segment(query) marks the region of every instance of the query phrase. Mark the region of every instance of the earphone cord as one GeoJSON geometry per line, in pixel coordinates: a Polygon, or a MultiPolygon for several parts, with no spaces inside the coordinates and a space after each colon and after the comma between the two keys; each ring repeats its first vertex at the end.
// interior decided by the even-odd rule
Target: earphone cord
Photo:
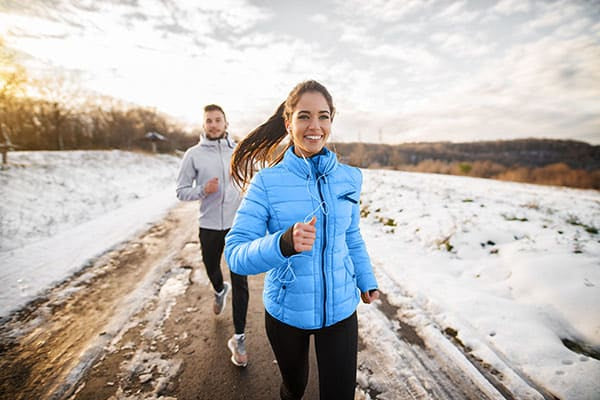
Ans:
{"type": "MultiPolygon", "coordinates": [[[[310,172],[312,169],[304,154],[301,153],[302,158],[307,166],[309,172],[306,179],[306,189],[311,198],[317,202],[318,206],[312,211],[307,215],[305,217],[303,222],[308,223],[311,219],[313,215],[314,215],[321,209],[324,215],[328,215],[328,207],[326,201],[318,198],[310,192],[310,172]]],[[[326,177],[323,175],[319,175],[316,180],[316,184],[318,188],[319,179],[323,179],[326,177]]]]}
{"type": "MultiPolygon", "coordinates": [[[[310,172],[312,169],[310,165],[305,156],[301,153],[302,158],[307,166],[309,172],[306,179],[306,189],[311,198],[312,199],[318,202],[318,206],[305,217],[303,222],[307,223],[311,220],[312,216],[316,214],[320,209],[324,215],[328,215],[328,208],[327,204],[325,200],[321,200],[311,193],[310,188],[310,172]]],[[[278,275],[277,279],[283,284],[290,284],[296,280],[296,276],[294,270],[292,266],[292,259],[295,257],[299,257],[304,255],[301,253],[299,253],[288,257],[287,264],[286,268],[278,275]],[[288,270],[292,275],[291,279],[287,280],[284,278],[287,273],[288,270]]],[[[319,180],[326,177],[323,175],[319,175],[316,180],[316,184],[318,187],[319,180]]]]}

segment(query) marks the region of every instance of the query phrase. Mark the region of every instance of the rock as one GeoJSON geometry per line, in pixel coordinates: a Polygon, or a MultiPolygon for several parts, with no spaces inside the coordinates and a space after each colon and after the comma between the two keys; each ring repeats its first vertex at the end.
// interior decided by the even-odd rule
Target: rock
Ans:
{"type": "Polygon", "coordinates": [[[139,376],[139,380],[141,384],[144,384],[152,380],[152,374],[150,373],[146,374],[144,374],[139,376]]]}

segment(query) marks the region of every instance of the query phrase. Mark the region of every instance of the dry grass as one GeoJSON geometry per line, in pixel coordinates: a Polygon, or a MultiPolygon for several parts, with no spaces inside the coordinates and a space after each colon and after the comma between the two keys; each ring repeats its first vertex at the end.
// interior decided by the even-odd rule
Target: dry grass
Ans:
{"type": "Polygon", "coordinates": [[[425,160],[416,165],[401,165],[395,169],[399,170],[469,176],[538,184],[600,190],[600,171],[588,171],[581,169],[573,169],[564,163],[558,163],[536,168],[524,167],[506,167],[490,161],[458,162],[446,162],[438,160],[425,160]]]}

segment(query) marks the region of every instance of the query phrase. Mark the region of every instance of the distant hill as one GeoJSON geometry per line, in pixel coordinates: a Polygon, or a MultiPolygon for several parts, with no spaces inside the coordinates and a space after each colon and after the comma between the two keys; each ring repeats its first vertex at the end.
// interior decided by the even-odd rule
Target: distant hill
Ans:
{"type": "Polygon", "coordinates": [[[565,186],[600,189],[600,146],[571,140],[529,139],[490,141],[460,143],[440,142],[410,143],[395,145],[367,143],[333,143],[331,147],[336,150],[343,162],[363,168],[385,168],[412,171],[451,174],[565,186]]]}
{"type": "Polygon", "coordinates": [[[377,163],[382,166],[407,165],[416,165],[425,160],[435,160],[447,162],[459,162],[490,161],[508,167],[520,166],[529,167],[541,167],[552,164],[563,163],[574,169],[583,169],[589,171],[600,169],[600,146],[596,146],[583,142],[568,140],[530,139],[471,142],[463,143],[437,142],[410,143],[395,145],[364,143],[335,143],[336,150],[344,159],[359,162],[361,167],[367,167],[373,163],[377,163]]]}

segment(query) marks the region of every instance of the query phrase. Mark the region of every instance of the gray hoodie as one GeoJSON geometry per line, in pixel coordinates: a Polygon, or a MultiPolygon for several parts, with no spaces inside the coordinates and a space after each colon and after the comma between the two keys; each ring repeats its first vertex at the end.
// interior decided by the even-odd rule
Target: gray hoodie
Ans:
{"type": "Polygon", "coordinates": [[[199,224],[201,228],[217,230],[225,230],[231,227],[236,212],[241,200],[240,192],[232,183],[230,177],[230,160],[236,144],[226,134],[224,138],[216,140],[208,140],[203,133],[199,143],[185,152],[178,175],[176,192],[179,200],[186,201],[200,200],[199,224]],[[216,176],[219,180],[219,189],[216,193],[205,194],[204,187],[207,181],[216,176]]]}

